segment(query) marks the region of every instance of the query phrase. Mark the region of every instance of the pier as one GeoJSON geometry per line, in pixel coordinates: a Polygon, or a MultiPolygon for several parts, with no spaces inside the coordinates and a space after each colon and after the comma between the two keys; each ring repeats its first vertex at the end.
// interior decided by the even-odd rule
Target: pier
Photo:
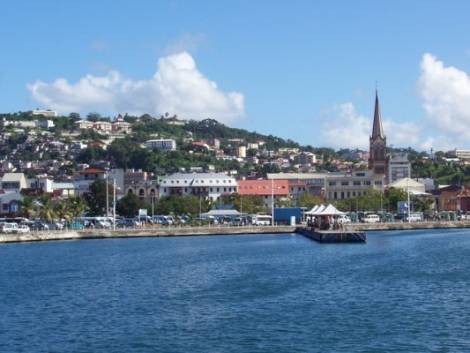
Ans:
{"type": "Polygon", "coordinates": [[[304,227],[300,227],[296,229],[296,233],[302,234],[304,236],[315,241],[322,243],[366,243],[367,238],[365,232],[361,231],[355,231],[325,230],[321,230],[304,227]]]}

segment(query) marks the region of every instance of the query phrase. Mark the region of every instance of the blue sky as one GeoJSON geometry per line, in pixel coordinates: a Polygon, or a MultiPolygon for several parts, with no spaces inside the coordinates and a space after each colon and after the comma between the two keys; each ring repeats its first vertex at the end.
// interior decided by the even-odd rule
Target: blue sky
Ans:
{"type": "Polygon", "coordinates": [[[470,147],[466,123],[470,123],[470,27],[470,2],[404,1],[385,2],[369,1],[152,1],[88,1],[72,2],[45,1],[12,1],[2,4],[0,72],[0,112],[10,112],[38,107],[63,110],[98,111],[104,114],[117,112],[173,109],[172,113],[197,118],[212,117],[236,126],[293,139],[313,146],[362,147],[367,146],[367,134],[372,117],[375,85],[377,80],[388,142],[396,146],[413,146],[421,149],[470,147]],[[74,84],[87,75],[93,76],[84,86],[74,84]],[[97,91],[90,90],[90,86],[101,85],[97,91]],[[61,77],[67,82],[53,83],[61,77]]]}

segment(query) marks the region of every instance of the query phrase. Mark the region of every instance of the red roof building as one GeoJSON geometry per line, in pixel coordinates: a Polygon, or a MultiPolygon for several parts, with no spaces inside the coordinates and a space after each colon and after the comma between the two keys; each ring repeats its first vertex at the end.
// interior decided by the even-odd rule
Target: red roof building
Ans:
{"type": "Polygon", "coordinates": [[[287,180],[239,180],[238,183],[238,194],[245,196],[271,196],[273,193],[275,197],[287,197],[289,194],[289,184],[287,180]]]}

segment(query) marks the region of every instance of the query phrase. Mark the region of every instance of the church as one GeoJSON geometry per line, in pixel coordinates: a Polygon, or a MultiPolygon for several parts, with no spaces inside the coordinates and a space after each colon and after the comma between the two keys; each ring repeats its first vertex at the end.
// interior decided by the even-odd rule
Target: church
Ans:
{"type": "Polygon", "coordinates": [[[368,165],[369,169],[373,171],[374,174],[380,174],[388,177],[388,165],[389,157],[387,153],[386,137],[384,133],[381,116],[380,105],[377,90],[376,92],[374,114],[372,133],[369,140],[370,144],[369,151],[369,156],[368,165]]]}

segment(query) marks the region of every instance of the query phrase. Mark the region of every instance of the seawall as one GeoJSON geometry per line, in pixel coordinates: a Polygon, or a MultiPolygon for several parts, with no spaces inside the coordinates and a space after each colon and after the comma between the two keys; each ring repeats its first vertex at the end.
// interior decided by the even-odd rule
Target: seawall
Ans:
{"type": "Polygon", "coordinates": [[[296,227],[288,226],[284,226],[228,227],[222,227],[212,226],[210,227],[172,227],[164,228],[130,229],[104,230],[59,231],[55,231],[33,232],[25,234],[0,234],[0,243],[29,242],[43,241],[64,240],[94,239],[117,238],[154,237],[198,236],[229,235],[254,234],[270,234],[293,233],[296,227]]]}
{"type": "Polygon", "coordinates": [[[409,223],[405,222],[381,223],[361,223],[346,225],[345,228],[346,230],[355,231],[376,231],[399,230],[440,229],[451,228],[470,228],[470,221],[441,221],[437,222],[413,222],[409,223]]]}
{"type": "MultiPolygon", "coordinates": [[[[229,235],[256,234],[271,234],[292,233],[296,232],[297,227],[291,226],[244,226],[240,227],[218,226],[212,226],[208,227],[172,227],[133,229],[99,230],[95,229],[76,231],[55,231],[33,232],[25,234],[0,234],[0,243],[31,242],[43,241],[66,240],[95,239],[118,238],[157,237],[202,236],[229,235]]],[[[447,221],[443,222],[424,222],[404,223],[400,222],[392,223],[375,223],[367,224],[363,223],[346,225],[343,231],[352,232],[402,230],[470,228],[470,221],[447,221]]]]}

